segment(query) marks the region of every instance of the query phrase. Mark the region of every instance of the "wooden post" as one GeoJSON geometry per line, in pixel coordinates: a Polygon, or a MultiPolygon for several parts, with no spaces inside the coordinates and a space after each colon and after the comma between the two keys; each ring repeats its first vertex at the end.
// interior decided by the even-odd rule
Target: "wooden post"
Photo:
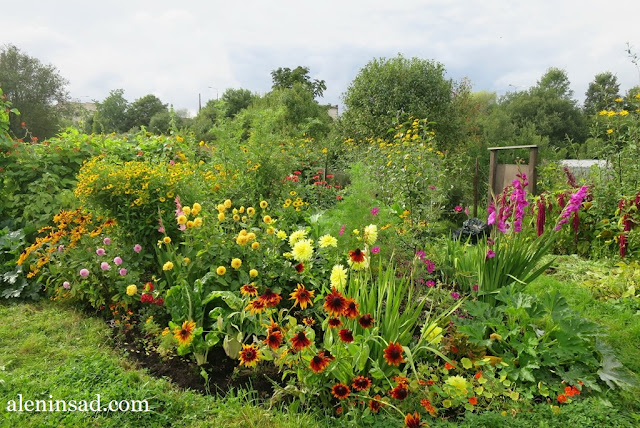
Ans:
{"type": "Polygon", "coordinates": [[[493,196],[495,193],[496,178],[498,162],[497,155],[498,150],[490,148],[489,178],[488,200],[488,204],[491,204],[493,196]]]}
{"type": "Polygon", "coordinates": [[[530,193],[533,195],[537,194],[537,169],[538,147],[536,146],[530,148],[529,165],[529,181],[530,193]]]}
{"type": "Polygon", "coordinates": [[[474,198],[473,217],[477,219],[478,211],[478,202],[479,172],[479,164],[478,157],[476,157],[475,162],[475,169],[473,185],[474,198]]]}

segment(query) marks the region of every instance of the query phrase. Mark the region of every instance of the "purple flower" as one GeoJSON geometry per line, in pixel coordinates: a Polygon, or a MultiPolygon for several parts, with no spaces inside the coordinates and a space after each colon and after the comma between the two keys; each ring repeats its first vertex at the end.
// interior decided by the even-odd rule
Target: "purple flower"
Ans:
{"type": "Polygon", "coordinates": [[[374,254],[378,254],[380,251],[380,247],[378,246],[374,246],[376,247],[371,248],[371,253],[374,254]]]}
{"type": "Polygon", "coordinates": [[[454,207],[454,211],[457,213],[458,213],[463,211],[463,207],[458,205],[454,207]]]}
{"type": "Polygon", "coordinates": [[[65,246],[61,244],[61,245],[58,246],[57,249],[58,252],[63,252],[65,246]]]}
{"type": "Polygon", "coordinates": [[[345,229],[345,225],[342,225],[339,232],[339,236],[342,236],[344,233],[345,229]]]}
{"type": "Polygon", "coordinates": [[[460,298],[460,294],[456,292],[451,292],[450,294],[453,299],[458,299],[460,298]]]}
{"type": "Polygon", "coordinates": [[[103,243],[106,245],[110,245],[111,243],[111,239],[109,237],[105,237],[103,240],[103,243]]]}
{"type": "Polygon", "coordinates": [[[70,289],[71,287],[70,283],[67,281],[66,281],[63,283],[63,287],[66,289],[70,289]]]}
{"type": "Polygon", "coordinates": [[[426,266],[427,271],[430,275],[435,270],[435,266],[434,262],[429,259],[425,259],[424,262],[426,266]]]}
{"type": "Polygon", "coordinates": [[[82,269],[81,269],[79,273],[81,277],[88,277],[90,273],[88,269],[84,268],[82,269]]]}
{"type": "Polygon", "coordinates": [[[478,284],[474,284],[472,288],[474,290],[472,291],[477,291],[479,290],[479,286],[478,284]]]}
{"type": "Polygon", "coordinates": [[[118,266],[122,264],[123,262],[122,258],[118,256],[113,259],[114,264],[118,266]]]}
{"type": "Polygon", "coordinates": [[[99,248],[96,250],[96,254],[100,256],[104,256],[106,252],[105,251],[103,248],[99,248]]]}
{"type": "Polygon", "coordinates": [[[424,260],[425,256],[425,252],[421,250],[420,250],[415,253],[415,256],[419,258],[421,261],[424,260]]]}
{"type": "Polygon", "coordinates": [[[106,262],[102,262],[100,266],[103,271],[109,270],[110,269],[110,265],[106,262]]]}
{"type": "Polygon", "coordinates": [[[429,185],[428,187],[430,190],[434,190],[437,188],[433,185],[429,185]]]}
{"type": "Polygon", "coordinates": [[[133,248],[133,249],[136,253],[140,253],[142,249],[141,245],[140,244],[136,244],[133,248]]]}
{"type": "Polygon", "coordinates": [[[487,260],[495,257],[495,255],[496,255],[494,251],[490,249],[488,249],[485,260],[487,260]]]}
{"type": "Polygon", "coordinates": [[[582,202],[587,195],[588,190],[588,186],[582,186],[578,191],[571,196],[569,204],[565,206],[561,215],[561,218],[557,224],[554,229],[557,231],[561,229],[562,224],[568,223],[569,219],[573,213],[577,213],[581,206],[582,202]]]}
{"type": "Polygon", "coordinates": [[[370,209],[372,210],[370,211],[373,216],[377,216],[378,212],[379,214],[379,209],[378,207],[374,207],[370,209]]]}
{"type": "Polygon", "coordinates": [[[119,270],[119,274],[122,276],[125,276],[127,274],[127,270],[126,268],[122,268],[119,270]]]}
{"type": "Polygon", "coordinates": [[[425,285],[428,287],[434,287],[435,285],[435,281],[431,280],[427,280],[429,281],[426,281],[425,285]]]}

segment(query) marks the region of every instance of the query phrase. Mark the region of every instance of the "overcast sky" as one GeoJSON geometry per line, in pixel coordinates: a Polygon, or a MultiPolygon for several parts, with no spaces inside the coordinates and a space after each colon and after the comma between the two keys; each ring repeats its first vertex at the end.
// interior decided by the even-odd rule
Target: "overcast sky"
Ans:
{"type": "Polygon", "coordinates": [[[373,58],[393,57],[399,54],[442,62],[447,71],[447,76],[456,80],[469,78],[474,91],[485,90],[502,93],[533,86],[549,67],[566,69],[576,99],[582,101],[589,83],[598,72],[610,71],[617,75],[622,92],[640,83],[640,71],[632,64],[625,51],[627,41],[640,56],[640,1],[548,0],[527,1],[509,0],[334,1],[174,0],[54,1],[2,1],[0,45],[13,44],[29,55],[55,66],[68,81],[71,97],[86,101],[104,99],[112,89],[123,88],[129,101],[151,93],[178,109],[197,110],[199,92],[204,102],[221,95],[226,88],[245,88],[258,93],[270,91],[271,71],[280,67],[308,66],[313,79],[325,79],[327,87],[321,103],[342,104],[341,96],[361,69],[373,58]]]}

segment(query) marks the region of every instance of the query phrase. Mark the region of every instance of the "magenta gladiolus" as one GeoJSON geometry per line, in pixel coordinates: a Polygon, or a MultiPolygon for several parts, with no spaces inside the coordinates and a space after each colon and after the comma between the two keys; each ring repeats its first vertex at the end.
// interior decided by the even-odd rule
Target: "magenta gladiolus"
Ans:
{"type": "Polygon", "coordinates": [[[486,256],[486,260],[490,259],[495,257],[496,254],[495,253],[493,250],[489,249],[487,252],[486,256]]]}
{"type": "Polygon", "coordinates": [[[571,215],[575,213],[576,215],[581,206],[582,202],[587,195],[588,190],[588,186],[582,186],[578,191],[571,196],[570,201],[564,208],[561,214],[561,218],[560,219],[555,227],[556,231],[560,230],[563,224],[568,223],[571,215]]]}

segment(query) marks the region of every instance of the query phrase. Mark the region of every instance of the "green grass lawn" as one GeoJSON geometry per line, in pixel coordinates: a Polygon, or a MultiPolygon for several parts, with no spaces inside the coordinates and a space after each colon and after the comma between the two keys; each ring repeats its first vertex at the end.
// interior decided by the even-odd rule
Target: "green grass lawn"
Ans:
{"type": "Polygon", "coordinates": [[[249,392],[238,392],[221,398],[180,390],[166,380],[154,378],[133,366],[130,360],[111,347],[110,329],[103,321],[87,317],[73,309],[47,301],[33,304],[0,305],[0,427],[92,427],[197,427],[202,426],[225,427],[309,427],[318,426],[310,415],[287,414],[254,405],[249,392]],[[80,405],[80,400],[93,401],[100,393],[101,407],[106,407],[111,400],[147,400],[150,412],[7,412],[9,400],[19,401],[19,394],[26,400],[74,400],[80,405]]]}

